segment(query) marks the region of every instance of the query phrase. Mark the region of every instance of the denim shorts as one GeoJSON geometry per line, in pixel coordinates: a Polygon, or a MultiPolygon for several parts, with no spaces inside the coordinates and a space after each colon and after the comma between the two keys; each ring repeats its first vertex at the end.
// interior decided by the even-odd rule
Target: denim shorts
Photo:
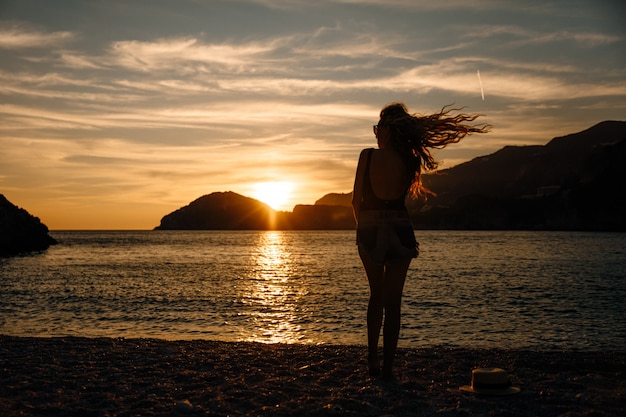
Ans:
{"type": "Polygon", "coordinates": [[[357,232],[357,243],[361,251],[364,251],[375,263],[384,263],[389,261],[410,259],[418,256],[418,244],[415,238],[413,229],[407,211],[397,210],[368,210],[359,213],[357,232]]]}

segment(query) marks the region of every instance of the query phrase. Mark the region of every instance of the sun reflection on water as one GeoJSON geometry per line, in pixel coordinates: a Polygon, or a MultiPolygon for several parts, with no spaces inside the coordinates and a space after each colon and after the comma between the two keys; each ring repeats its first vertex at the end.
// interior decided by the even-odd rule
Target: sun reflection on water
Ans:
{"type": "Polygon", "coordinates": [[[249,280],[249,284],[242,295],[245,301],[254,305],[252,316],[254,330],[244,338],[244,340],[267,343],[304,343],[312,342],[304,337],[301,326],[297,324],[298,316],[297,312],[299,299],[304,295],[304,291],[293,281],[296,265],[286,243],[284,234],[279,231],[270,231],[259,235],[258,250],[254,255],[254,262],[253,279],[249,280]]]}

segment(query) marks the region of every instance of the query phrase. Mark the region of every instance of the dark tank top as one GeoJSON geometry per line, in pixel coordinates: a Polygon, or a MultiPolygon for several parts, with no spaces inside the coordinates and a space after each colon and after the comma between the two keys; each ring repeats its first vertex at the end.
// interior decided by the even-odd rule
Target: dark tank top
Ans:
{"type": "Polygon", "coordinates": [[[361,210],[406,210],[405,201],[406,195],[408,191],[408,186],[401,196],[396,199],[388,200],[384,200],[379,198],[374,194],[370,178],[370,162],[373,149],[371,149],[367,154],[365,172],[365,180],[363,194],[363,200],[361,206],[361,210]]]}

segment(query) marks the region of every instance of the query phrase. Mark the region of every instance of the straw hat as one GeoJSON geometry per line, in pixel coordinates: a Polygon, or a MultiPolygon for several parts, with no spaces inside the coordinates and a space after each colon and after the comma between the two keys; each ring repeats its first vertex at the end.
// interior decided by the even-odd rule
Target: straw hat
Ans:
{"type": "Polygon", "coordinates": [[[459,388],[462,391],[478,394],[491,395],[509,395],[519,393],[521,388],[517,387],[513,387],[505,370],[498,368],[479,368],[472,370],[472,376],[471,385],[466,385],[459,388]]]}

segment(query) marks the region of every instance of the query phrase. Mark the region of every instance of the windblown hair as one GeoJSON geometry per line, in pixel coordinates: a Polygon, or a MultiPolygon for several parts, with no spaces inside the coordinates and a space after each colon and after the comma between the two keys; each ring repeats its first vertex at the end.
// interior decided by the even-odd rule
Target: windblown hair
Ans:
{"type": "Polygon", "coordinates": [[[486,124],[478,125],[470,124],[482,115],[479,114],[452,114],[463,110],[463,108],[455,109],[445,105],[439,112],[428,115],[410,114],[403,103],[391,103],[384,107],[380,113],[379,128],[385,127],[389,129],[392,147],[402,155],[409,169],[413,172],[414,176],[410,190],[414,197],[425,196],[433,193],[424,186],[421,177],[422,172],[436,170],[438,165],[431,153],[430,149],[441,149],[452,143],[457,143],[466,136],[475,133],[487,133],[492,126],[486,124]]]}

